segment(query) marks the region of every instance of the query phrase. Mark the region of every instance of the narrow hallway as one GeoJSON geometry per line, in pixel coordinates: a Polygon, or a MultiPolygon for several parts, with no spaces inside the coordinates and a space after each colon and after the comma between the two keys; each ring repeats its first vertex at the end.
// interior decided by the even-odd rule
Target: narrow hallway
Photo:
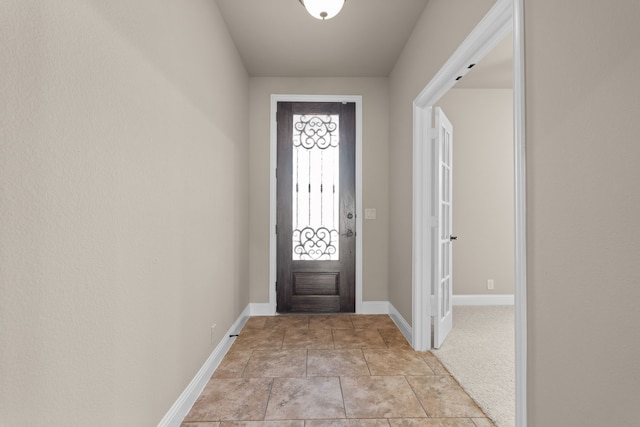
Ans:
{"type": "Polygon", "coordinates": [[[414,351],[388,315],[362,315],[332,314],[328,315],[291,315],[271,317],[251,317],[183,422],[182,427],[260,427],[264,426],[301,427],[494,427],[492,423],[431,353],[414,351]]]}

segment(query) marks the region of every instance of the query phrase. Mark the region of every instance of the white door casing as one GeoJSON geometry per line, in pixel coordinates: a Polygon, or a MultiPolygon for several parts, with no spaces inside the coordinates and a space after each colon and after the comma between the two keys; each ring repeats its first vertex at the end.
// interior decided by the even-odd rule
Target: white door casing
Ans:
{"type": "Polygon", "coordinates": [[[452,125],[440,107],[435,109],[435,126],[432,141],[434,148],[437,172],[434,177],[434,189],[433,194],[438,197],[434,204],[437,208],[437,247],[434,251],[435,258],[434,262],[436,274],[434,292],[435,308],[433,328],[433,348],[440,348],[453,326],[452,300],[453,288],[452,261],[452,242],[457,238],[452,235],[453,188],[452,183],[453,159],[453,130],[452,125]]]}

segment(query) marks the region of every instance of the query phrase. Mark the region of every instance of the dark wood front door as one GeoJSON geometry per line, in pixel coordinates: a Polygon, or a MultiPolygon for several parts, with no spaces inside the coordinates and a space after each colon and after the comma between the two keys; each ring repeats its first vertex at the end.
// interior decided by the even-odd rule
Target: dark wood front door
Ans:
{"type": "Polygon", "coordinates": [[[278,145],[277,168],[277,311],[281,313],[292,312],[355,312],[355,249],[356,245],[355,180],[355,103],[323,103],[279,102],[277,116],[278,145]]]}

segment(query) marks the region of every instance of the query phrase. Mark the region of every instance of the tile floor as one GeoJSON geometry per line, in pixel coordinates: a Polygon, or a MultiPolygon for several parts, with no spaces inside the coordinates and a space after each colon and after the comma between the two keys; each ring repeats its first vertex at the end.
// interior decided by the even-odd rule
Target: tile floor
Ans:
{"type": "Polygon", "coordinates": [[[414,352],[388,315],[292,315],[250,318],[182,424],[184,427],[496,427],[492,423],[431,353],[414,352]]]}

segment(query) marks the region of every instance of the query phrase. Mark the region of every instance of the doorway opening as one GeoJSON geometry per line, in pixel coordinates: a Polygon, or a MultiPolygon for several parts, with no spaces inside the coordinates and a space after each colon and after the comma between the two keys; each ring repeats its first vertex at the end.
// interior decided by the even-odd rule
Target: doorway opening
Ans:
{"type": "Polygon", "coordinates": [[[433,238],[432,233],[434,222],[431,216],[433,200],[431,181],[433,160],[428,144],[430,131],[433,126],[433,109],[435,104],[455,83],[457,78],[466,74],[470,69],[470,65],[476,63],[495,47],[505,36],[512,32],[514,51],[514,165],[514,265],[516,382],[516,426],[526,427],[526,238],[525,195],[524,106],[523,19],[523,0],[499,0],[414,101],[413,190],[414,208],[413,219],[413,300],[412,345],[417,350],[430,350],[432,343],[431,323],[433,311],[431,300],[433,272],[433,238]]]}
{"type": "Polygon", "coordinates": [[[452,331],[436,336],[442,327],[434,327],[434,354],[495,423],[500,426],[515,426],[515,412],[514,300],[513,207],[513,98],[512,35],[508,36],[435,104],[447,113],[453,125],[454,132],[453,157],[453,228],[458,239],[454,242],[451,257],[453,290],[452,331]]]}

